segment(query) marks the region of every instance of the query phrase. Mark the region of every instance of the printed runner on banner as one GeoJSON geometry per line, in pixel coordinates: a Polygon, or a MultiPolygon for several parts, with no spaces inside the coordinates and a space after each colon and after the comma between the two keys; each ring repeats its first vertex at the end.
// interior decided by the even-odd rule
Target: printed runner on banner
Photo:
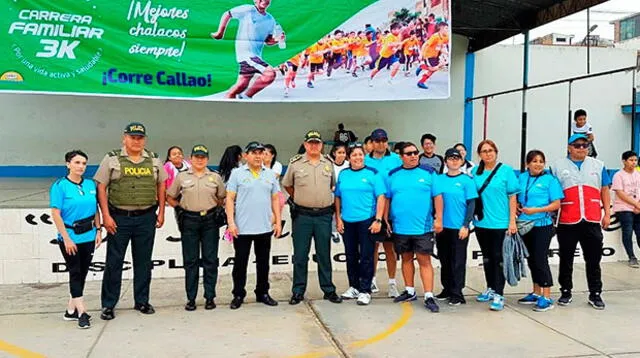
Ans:
{"type": "Polygon", "coordinates": [[[0,19],[0,91],[9,92],[188,99],[208,101],[221,101],[306,102],[429,99],[447,99],[450,93],[450,0],[325,0],[321,2],[298,0],[165,0],[161,1],[149,0],[1,0],[5,11],[0,19]]]}

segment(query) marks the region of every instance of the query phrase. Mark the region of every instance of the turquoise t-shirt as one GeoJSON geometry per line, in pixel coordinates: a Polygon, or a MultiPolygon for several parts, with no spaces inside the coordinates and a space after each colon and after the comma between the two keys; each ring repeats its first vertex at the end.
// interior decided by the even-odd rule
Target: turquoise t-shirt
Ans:
{"type": "MultiPolygon", "coordinates": [[[[519,176],[520,193],[518,195],[518,201],[522,207],[537,208],[546,206],[554,201],[563,199],[564,195],[562,187],[556,177],[547,172],[535,177],[530,175],[528,170],[519,176]]],[[[552,220],[549,212],[529,215],[523,213],[517,218],[521,220],[535,220],[535,226],[547,226],[552,224],[552,220]]]]}
{"type": "Polygon", "coordinates": [[[366,167],[356,170],[349,168],[344,169],[339,175],[335,190],[335,196],[341,198],[341,216],[344,221],[353,223],[370,219],[376,215],[377,199],[380,195],[385,195],[386,189],[383,180],[376,169],[364,166],[366,167]]]}
{"type": "MultiPolygon", "coordinates": [[[[94,216],[97,210],[97,196],[96,185],[94,181],[90,179],[84,179],[79,183],[74,183],[65,177],[59,179],[52,184],[50,191],[50,207],[59,209],[64,223],[70,226],[76,221],[94,216]]],[[[82,234],[75,234],[73,229],[66,228],[66,231],[75,244],[80,244],[94,241],[96,237],[96,228],[82,234]]],[[[62,237],[58,233],[58,240],[62,242],[62,237]]]]}
{"type": "Polygon", "coordinates": [[[386,176],[390,171],[394,169],[402,166],[402,161],[399,155],[393,152],[389,152],[379,159],[373,158],[373,152],[365,156],[365,164],[367,167],[371,167],[377,170],[382,176],[386,176]]]}
{"type": "Polygon", "coordinates": [[[440,174],[437,179],[437,187],[441,190],[444,204],[443,219],[443,228],[459,230],[463,225],[467,210],[467,200],[478,198],[477,190],[472,178],[465,174],[461,173],[455,176],[451,176],[447,174],[440,174]]]}
{"type": "MultiPolygon", "coordinates": [[[[510,214],[509,205],[509,196],[517,194],[520,192],[519,182],[515,175],[514,170],[508,165],[503,164],[496,173],[487,187],[481,195],[484,208],[483,213],[485,217],[481,220],[475,220],[473,224],[477,227],[491,229],[507,229],[509,225],[509,218],[510,214]]],[[[477,175],[478,167],[473,167],[472,174],[478,192],[490,174],[495,168],[490,171],[485,170],[482,175],[477,175]]]]}

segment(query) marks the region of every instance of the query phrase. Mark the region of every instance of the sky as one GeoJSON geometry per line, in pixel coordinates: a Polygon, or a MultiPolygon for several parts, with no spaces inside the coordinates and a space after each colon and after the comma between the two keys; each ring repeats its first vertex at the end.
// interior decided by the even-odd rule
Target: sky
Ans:
{"type": "MultiPolygon", "coordinates": [[[[610,39],[614,39],[614,27],[609,22],[640,12],[640,0],[610,0],[590,9],[590,21],[592,26],[596,24],[599,25],[592,34],[598,35],[602,38],[610,39]]],[[[587,10],[580,12],[558,20],[530,31],[530,39],[534,39],[552,33],[557,33],[569,35],[575,35],[574,42],[579,42],[587,35],[587,10]]],[[[524,42],[524,35],[519,35],[502,42],[504,44],[518,44],[524,42]]]]}

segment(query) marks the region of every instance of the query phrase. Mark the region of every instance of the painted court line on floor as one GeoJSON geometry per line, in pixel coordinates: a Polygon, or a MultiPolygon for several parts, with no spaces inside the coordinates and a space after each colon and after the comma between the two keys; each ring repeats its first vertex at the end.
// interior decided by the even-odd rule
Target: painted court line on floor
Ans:
{"type": "Polygon", "coordinates": [[[6,352],[12,355],[22,358],[44,358],[45,356],[38,353],[32,352],[4,341],[0,340],[0,352],[6,352]]]}

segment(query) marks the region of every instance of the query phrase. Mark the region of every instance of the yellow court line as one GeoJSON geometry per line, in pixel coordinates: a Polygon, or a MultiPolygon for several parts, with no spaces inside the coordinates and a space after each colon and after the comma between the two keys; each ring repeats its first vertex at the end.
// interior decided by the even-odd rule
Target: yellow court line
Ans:
{"type": "MultiPolygon", "coordinates": [[[[389,337],[405,325],[411,317],[413,313],[413,309],[411,303],[406,302],[401,304],[402,309],[402,313],[401,317],[384,331],[372,337],[354,342],[348,345],[348,348],[355,349],[363,348],[368,345],[376,343],[389,337]]],[[[293,357],[294,358],[321,358],[336,353],[330,349],[324,349],[322,350],[293,357]]]]}
{"type": "Polygon", "coordinates": [[[6,352],[15,356],[22,358],[44,358],[45,356],[41,354],[29,351],[20,347],[16,346],[4,341],[0,340],[0,351],[6,352]]]}

